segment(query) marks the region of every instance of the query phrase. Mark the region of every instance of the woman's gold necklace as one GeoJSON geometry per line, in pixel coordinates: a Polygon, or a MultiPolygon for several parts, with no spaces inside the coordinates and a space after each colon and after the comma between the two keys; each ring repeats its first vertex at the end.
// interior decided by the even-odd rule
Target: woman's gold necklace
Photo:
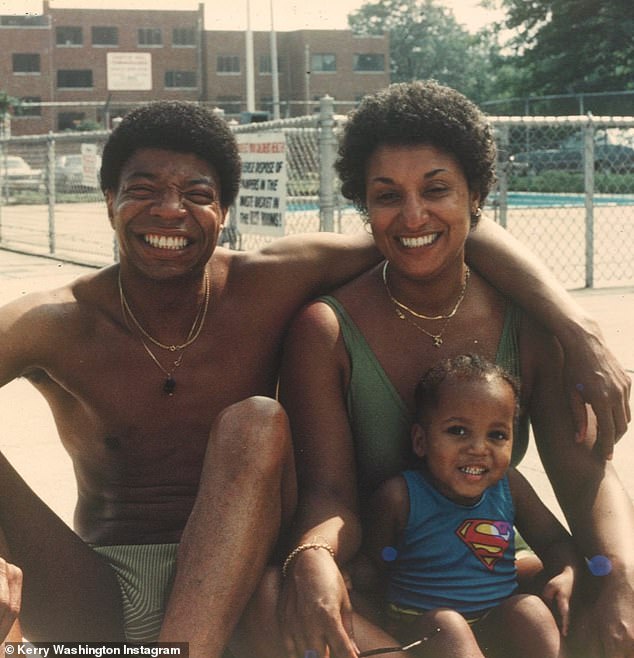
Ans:
{"type": "Polygon", "coordinates": [[[441,347],[443,343],[443,335],[450,321],[456,314],[461,304],[465,297],[470,276],[470,268],[466,266],[464,279],[460,293],[455,305],[449,313],[433,316],[428,316],[417,312],[394,297],[390,290],[387,278],[387,272],[389,261],[386,261],[382,270],[382,278],[387,295],[394,306],[395,312],[398,318],[406,321],[418,330],[431,338],[435,347],[441,347]],[[410,315],[420,319],[431,321],[445,320],[439,333],[432,333],[421,326],[410,315]],[[403,310],[410,314],[406,315],[403,310]]]}
{"type": "Polygon", "coordinates": [[[205,270],[204,287],[204,299],[198,310],[186,339],[184,343],[168,345],[162,343],[150,335],[142,326],[131,309],[124,293],[120,273],[118,279],[118,284],[122,316],[128,329],[132,330],[130,319],[140,334],[139,339],[143,347],[150,358],[166,377],[162,388],[163,392],[170,396],[174,394],[176,386],[176,382],[173,376],[174,370],[181,365],[185,349],[197,340],[201,332],[205,322],[209,304],[211,284],[208,274],[205,270]],[[144,337],[158,347],[171,352],[179,352],[178,356],[173,362],[171,369],[165,368],[145,341],[144,337]]]}

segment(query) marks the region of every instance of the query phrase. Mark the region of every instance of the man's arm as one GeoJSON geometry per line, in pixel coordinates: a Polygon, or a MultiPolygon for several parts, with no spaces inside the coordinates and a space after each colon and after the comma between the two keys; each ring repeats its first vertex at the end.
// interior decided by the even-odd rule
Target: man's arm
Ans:
{"type": "Polygon", "coordinates": [[[585,414],[581,400],[590,404],[597,418],[601,453],[607,458],[611,458],[614,444],[625,432],[631,417],[629,402],[631,380],[606,345],[598,324],[574,300],[561,285],[547,267],[501,227],[490,220],[483,219],[467,240],[467,260],[482,275],[505,295],[514,300],[558,338],[563,348],[566,381],[570,399],[574,405],[577,433],[581,441],[585,432],[585,414]]]}
{"type": "Polygon", "coordinates": [[[632,549],[634,542],[634,509],[611,464],[603,459],[589,435],[583,444],[570,440],[574,428],[564,392],[561,372],[562,354],[555,340],[540,336],[540,329],[528,327],[529,338],[522,341],[523,363],[526,356],[534,364],[536,375],[531,387],[530,413],[538,449],[546,471],[570,526],[575,544],[586,559],[598,556],[610,566],[609,572],[597,579],[598,599],[590,604],[595,636],[602,646],[606,656],[626,656],[634,652],[634,556],[632,549]]]}
{"type": "Polygon", "coordinates": [[[381,261],[383,257],[376,247],[372,238],[368,233],[363,232],[347,235],[323,232],[287,236],[274,241],[260,250],[260,255],[283,267],[278,268],[281,281],[290,295],[296,291],[304,295],[304,302],[339,287],[381,261]]]}

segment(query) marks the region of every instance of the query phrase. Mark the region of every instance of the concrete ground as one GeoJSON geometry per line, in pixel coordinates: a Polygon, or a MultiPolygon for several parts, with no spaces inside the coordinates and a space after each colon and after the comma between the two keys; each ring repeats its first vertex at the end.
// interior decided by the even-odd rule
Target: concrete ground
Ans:
{"type": "MultiPolygon", "coordinates": [[[[64,521],[71,525],[75,493],[73,472],[69,459],[60,445],[51,415],[43,399],[26,381],[17,380],[0,389],[0,417],[2,421],[0,448],[33,488],[64,521]]],[[[634,377],[634,288],[615,289],[589,290],[572,292],[575,297],[600,323],[610,348],[634,377]]],[[[4,303],[32,291],[54,287],[90,270],[90,268],[0,250],[0,304],[4,303]]],[[[616,449],[615,465],[630,496],[634,500],[634,422],[616,449]]],[[[535,450],[532,446],[520,467],[552,510],[559,511],[535,450]]]]}

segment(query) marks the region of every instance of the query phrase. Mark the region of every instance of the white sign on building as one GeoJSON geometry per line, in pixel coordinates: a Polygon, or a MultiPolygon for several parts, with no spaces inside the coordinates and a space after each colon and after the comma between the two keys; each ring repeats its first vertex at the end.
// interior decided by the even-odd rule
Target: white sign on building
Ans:
{"type": "Polygon", "coordinates": [[[152,70],[151,53],[129,52],[108,52],[107,57],[107,87],[109,91],[145,91],[152,90],[152,70]]]}

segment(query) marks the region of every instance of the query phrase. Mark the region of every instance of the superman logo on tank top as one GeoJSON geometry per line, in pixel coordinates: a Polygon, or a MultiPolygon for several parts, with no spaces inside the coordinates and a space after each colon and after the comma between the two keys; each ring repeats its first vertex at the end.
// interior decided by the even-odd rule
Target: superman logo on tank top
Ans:
{"type": "Polygon", "coordinates": [[[456,530],[456,534],[472,551],[484,566],[493,571],[497,562],[503,557],[505,552],[509,547],[513,534],[512,524],[504,521],[498,521],[487,519],[469,519],[462,522],[456,530]]]}

